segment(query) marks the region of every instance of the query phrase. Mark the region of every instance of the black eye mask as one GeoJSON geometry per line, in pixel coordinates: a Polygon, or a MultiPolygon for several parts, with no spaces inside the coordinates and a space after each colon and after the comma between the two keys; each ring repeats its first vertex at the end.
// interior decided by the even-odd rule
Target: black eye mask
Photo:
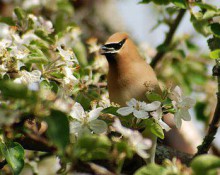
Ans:
{"type": "Polygon", "coordinates": [[[104,46],[107,48],[113,48],[114,50],[118,50],[122,47],[126,40],[127,39],[124,39],[118,43],[105,44],[104,46]]]}

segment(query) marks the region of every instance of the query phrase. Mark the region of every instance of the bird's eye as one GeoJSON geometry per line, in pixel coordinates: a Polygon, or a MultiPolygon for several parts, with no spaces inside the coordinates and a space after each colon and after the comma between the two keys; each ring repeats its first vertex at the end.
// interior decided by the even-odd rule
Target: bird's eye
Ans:
{"type": "Polygon", "coordinates": [[[124,39],[118,43],[116,43],[106,44],[105,47],[109,48],[113,48],[115,50],[119,50],[123,45],[125,43],[126,39],[124,39]]]}

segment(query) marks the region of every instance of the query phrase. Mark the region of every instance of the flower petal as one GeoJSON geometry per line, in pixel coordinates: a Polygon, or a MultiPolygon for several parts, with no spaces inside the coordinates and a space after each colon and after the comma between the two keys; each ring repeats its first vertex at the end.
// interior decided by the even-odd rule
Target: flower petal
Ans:
{"type": "Polygon", "coordinates": [[[178,102],[181,101],[182,93],[182,91],[180,87],[178,86],[177,85],[169,95],[169,97],[170,99],[178,102]]]}
{"type": "Polygon", "coordinates": [[[70,111],[70,116],[74,119],[79,120],[77,121],[82,121],[83,119],[84,117],[85,119],[85,112],[83,108],[80,103],[76,102],[72,108],[71,113],[70,111]]]}
{"type": "Polygon", "coordinates": [[[160,107],[161,103],[162,102],[156,101],[153,102],[148,104],[144,103],[146,104],[142,103],[142,105],[143,109],[147,111],[152,111],[156,110],[160,107]]]}
{"type": "Polygon", "coordinates": [[[89,122],[98,118],[100,114],[100,112],[104,109],[101,107],[94,109],[89,112],[89,116],[88,120],[89,122]]]}
{"type": "Polygon", "coordinates": [[[137,106],[135,105],[139,102],[135,99],[133,98],[129,101],[125,103],[130,107],[132,107],[137,106]]]}
{"type": "Polygon", "coordinates": [[[102,120],[94,120],[90,122],[89,125],[90,129],[93,131],[95,132],[93,133],[99,134],[103,133],[107,131],[107,124],[102,120]]]}
{"type": "Polygon", "coordinates": [[[158,119],[158,124],[164,129],[167,131],[169,131],[171,129],[164,121],[163,122],[161,118],[159,121],[158,119]]]}
{"type": "Polygon", "coordinates": [[[119,119],[117,117],[114,121],[113,125],[112,125],[115,129],[115,130],[123,135],[123,136],[128,137],[129,137],[132,132],[132,130],[127,128],[123,126],[122,125],[119,119]]]}
{"type": "Polygon", "coordinates": [[[196,103],[196,100],[189,97],[186,97],[182,99],[184,100],[177,105],[181,108],[189,109],[193,107],[196,103]]]}
{"type": "Polygon", "coordinates": [[[158,120],[162,118],[162,113],[163,115],[162,111],[162,108],[161,107],[157,109],[157,110],[150,113],[155,120],[158,120]]]}
{"type": "Polygon", "coordinates": [[[140,111],[136,110],[135,109],[133,113],[136,118],[139,118],[144,119],[149,118],[148,112],[142,110],[140,111]]]}
{"type": "Polygon", "coordinates": [[[174,116],[174,121],[176,125],[177,128],[180,129],[182,124],[181,115],[180,111],[178,111],[174,116]]]}
{"type": "Polygon", "coordinates": [[[184,120],[186,121],[190,121],[191,119],[191,117],[189,111],[184,109],[180,109],[179,112],[180,117],[184,120]]]}
{"type": "Polygon", "coordinates": [[[118,108],[117,113],[118,113],[123,116],[126,116],[133,112],[135,110],[131,107],[123,107],[119,109],[118,108]]]}
{"type": "Polygon", "coordinates": [[[70,132],[71,134],[75,134],[79,133],[82,126],[82,124],[81,123],[77,121],[72,121],[74,122],[70,122],[70,132]]]}

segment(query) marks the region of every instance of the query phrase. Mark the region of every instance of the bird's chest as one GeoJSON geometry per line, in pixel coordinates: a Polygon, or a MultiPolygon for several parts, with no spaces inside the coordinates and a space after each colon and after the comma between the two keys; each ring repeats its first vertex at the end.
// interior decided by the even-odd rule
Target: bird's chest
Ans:
{"type": "Polygon", "coordinates": [[[125,103],[131,99],[132,98],[134,98],[138,100],[144,100],[145,98],[145,93],[147,90],[146,86],[144,84],[145,82],[141,79],[129,77],[117,78],[118,79],[109,77],[108,79],[108,83],[109,95],[111,101],[120,104],[121,106],[125,106],[125,103]]]}

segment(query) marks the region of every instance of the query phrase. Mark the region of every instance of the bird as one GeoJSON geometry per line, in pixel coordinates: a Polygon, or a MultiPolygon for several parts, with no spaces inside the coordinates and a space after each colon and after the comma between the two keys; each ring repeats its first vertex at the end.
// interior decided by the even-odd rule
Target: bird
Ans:
{"type": "MultiPolygon", "coordinates": [[[[126,102],[127,102],[133,98],[140,101],[150,102],[146,97],[146,93],[154,92],[158,94],[163,94],[160,87],[155,73],[151,66],[141,57],[136,46],[127,33],[123,32],[117,32],[109,37],[105,43],[100,49],[100,53],[105,56],[108,62],[109,68],[107,79],[107,86],[108,88],[110,101],[118,104],[123,107],[126,106],[126,102]]],[[[154,162],[154,157],[156,146],[156,137],[149,130],[145,137],[151,138],[153,145],[150,151],[150,155],[149,162],[154,162]]]]}

